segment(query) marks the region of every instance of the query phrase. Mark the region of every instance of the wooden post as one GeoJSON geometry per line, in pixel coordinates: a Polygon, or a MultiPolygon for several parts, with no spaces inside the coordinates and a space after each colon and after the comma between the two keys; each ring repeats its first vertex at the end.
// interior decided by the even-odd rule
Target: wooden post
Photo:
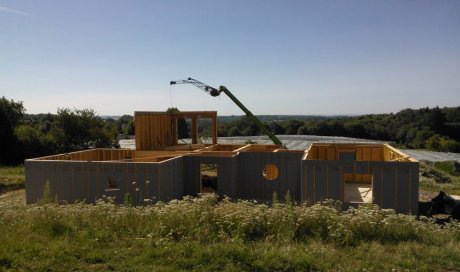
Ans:
{"type": "Polygon", "coordinates": [[[198,143],[198,139],[197,118],[196,116],[192,116],[191,121],[192,121],[191,128],[191,132],[192,142],[193,144],[197,144],[198,143]]]}
{"type": "Polygon", "coordinates": [[[212,140],[213,144],[217,144],[217,113],[214,113],[212,117],[212,140]]]}

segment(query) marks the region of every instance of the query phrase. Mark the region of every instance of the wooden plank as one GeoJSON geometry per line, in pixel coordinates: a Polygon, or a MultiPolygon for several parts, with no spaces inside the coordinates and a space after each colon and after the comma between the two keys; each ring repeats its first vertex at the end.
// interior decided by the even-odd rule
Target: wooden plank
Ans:
{"type": "Polygon", "coordinates": [[[365,161],[371,161],[372,159],[372,148],[368,147],[363,147],[363,151],[362,160],[365,161]]]}
{"type": "Polygon", "coordinates": [[[355,146],[355,150],[356,158],[354,158],[358,161],[361,161],[363,156],[363,147],[357,146],[356,148],[355,146]]]}
{"type": "Polygon", "coordinates": [[[216,122],[217,112],[184,112],[171,114],[163,112],[135,112],[136,142],[136,150],[161,150],[169,146],[177,144],[177,119],[188,118],[192,120],[192,137],[193,143],[198,143],[197,122],[197,118],[211,118],[213,127],[213,143],[217,144],[217,124],[216,122]]]}
{"type": "Polygon", "coordinates": [[[326,160],[327,158],[327,147],[319,147],[318,150],[318,159],[321,160],[326,160]]]}
{"type": "Polygon", "coordinates": [[[311,147],[308,153],[308,157],[306,158],[313,160],[319,159],[318,158],[318,147],[316,146],[311,146],[311,147]]]}
{"type": "Polygon", "coordinates": [[[371,149],[371,161],[383,161],[384,159],[383,153],[383,149],[380,147],[375,147],[371,149]]]}
{"type": "Polygon", "coordinates": [[[331,146],[327,147],[327,158],[325,159],[330,160],[335,160],[337,159],[335,155],[336,153],[335,151],[335,147],[331,146]]]}

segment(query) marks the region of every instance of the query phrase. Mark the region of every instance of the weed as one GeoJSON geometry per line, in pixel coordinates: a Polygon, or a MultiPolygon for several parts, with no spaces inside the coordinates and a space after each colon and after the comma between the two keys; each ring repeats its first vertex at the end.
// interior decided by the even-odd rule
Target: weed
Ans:
{"type": "Polygon", "coordinates": [[[286,195],[286,203],[275,203],[271,206],[243,200],[235,201],[225,198],[219,202],[215,194],[205,194],[198,198],[187,197],[181,200],[137,207],[116,205],[108,200],[100,200],[94,205],[79,204],[59,205],[54,203],[30,205],[13,204],[0,207],[0,269],[33,270],[43,270],[49,267],[55,270],[150,270],[154,266],[161,270],[214,271],[218,270],[241,271],[274,271],[341,270],[344,266],[358,269],[371,268],[381,270],[396,268],[427,270],[432,267],[439,270],[452,269],[460,266],[460,223],[453,222],[441,228],[430,219],[416,220],[413,216],[396,214],[393,210],[381,209],[374,205],[367,205],[341,212],[340,203],[328,201],[311,206],[293,204],[286,195]],[[388,252],[401,251],[427,257],[421,258],[409,258],[395,254],[390,256],[388,252]]]}

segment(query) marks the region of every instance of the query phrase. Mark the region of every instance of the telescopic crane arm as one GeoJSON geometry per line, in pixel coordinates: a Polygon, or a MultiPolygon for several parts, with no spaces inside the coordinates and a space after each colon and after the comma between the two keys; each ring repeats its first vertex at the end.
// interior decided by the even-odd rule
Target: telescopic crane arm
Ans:
{"type": "Polygon", "coordinates": [[[201,89],[209,94],[214,97],[219,96],[223,92],[253,121],[276,145],[280,145],[281,147],[286,148],[281,141],[248,109],[224,86],[221,86],[217,89],[203,83],[190,77],[186,80],[172,81],[171,80],[170,85],[179,84],[192,84],[197,87],[201,89]]]}

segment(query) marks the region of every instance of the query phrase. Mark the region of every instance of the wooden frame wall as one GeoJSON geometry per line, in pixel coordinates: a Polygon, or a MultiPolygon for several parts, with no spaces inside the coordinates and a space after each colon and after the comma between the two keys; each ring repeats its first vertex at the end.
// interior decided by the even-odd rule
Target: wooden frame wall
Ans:
{"type": "Polygon", "coordinates": [[[317,144],[315,143],[310,146],[305,155],[304,159],[311,160],[339,160],[339,154],[342,152],[354,152],[356,155],[356,161],[399,161],[416,162],[416,160],[387,144],[317,144]]]}
{"type": "Polygon", "coordinates": [[[212,144],[217,144],[217,111],[201,111],[199,112],[180,112],[176,113],[156,112],[135,112],[135,132],[136,150],[164,150],[172,146],[178,146],[178,119],[191,119],[191,130],[192,144],[198,144],[198,119],[211,119],[212,144]]]}

